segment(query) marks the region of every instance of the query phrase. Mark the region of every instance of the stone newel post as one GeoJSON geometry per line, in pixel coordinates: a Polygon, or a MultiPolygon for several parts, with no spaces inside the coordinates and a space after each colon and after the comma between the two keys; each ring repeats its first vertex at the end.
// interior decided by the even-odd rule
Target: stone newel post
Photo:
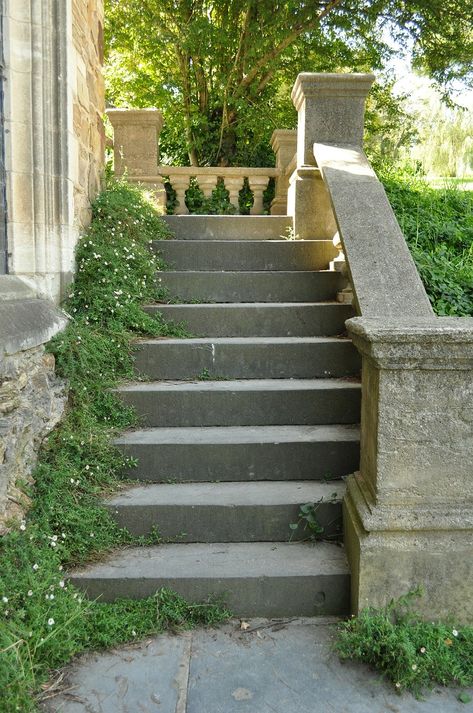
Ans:
{"type": "Polygon", "coordinates": [[[294,227],[296,235],[303,239],[333,239],[337,229],[329,198],[314,157],[313,148],[314,143],[362,145],[365,100],[375,76],[371,74],[335,74],[301,73],[297,77],[291,96],[298,115],[297,146],[297,168],[290,181],[288,208],[288,213],[294,216],[294,227]]]}
{"type": "Polygon", "coordinates": [[[153,182],[146,181],[147,185],[155,192],[158,203],[165,203],[163,181],[157,174],[159,159],[159,136],[163,123],[163,117],[159,110],[153,108],[149,109],[108,109],[107,114],[112,124],[114,131],[114,156],[115,172],[117,176],[127,175],[134,180],[144,177],[153,177],[153,182]]]}
{"type": "Polygon", "coordinates": [[[297,132],[294,130],[275,130],[271,137],[271,145],[276,157],[276,167],[282,171],[282,175],[276,179],[275,192],[275,196],[271,205],[271,214],[282,215],[287,215],[287,196],[289,185],[289,176],[287,172],[289,167],[295,156],[297,143],[297,132]]]}

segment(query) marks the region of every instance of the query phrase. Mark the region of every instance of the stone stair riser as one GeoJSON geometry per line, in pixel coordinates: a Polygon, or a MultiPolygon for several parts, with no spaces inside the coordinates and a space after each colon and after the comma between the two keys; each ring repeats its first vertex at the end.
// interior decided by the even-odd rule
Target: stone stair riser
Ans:
{"type": "Polygon", "coordinates": [[[335,339],[316,342],[283,343],[259,342],[238,343],[224,342],[192,343],[192,340],[143,342],[137,344],[135,354],[135,372],[142,377],[155,380],[195,379],[202,375],[212,378],[256,379],[265,378],[312,378],[345,377],[358,375],[361,364],[359,355],[350,340],[335,339]]]}
{"type": "Polygon", "coordinates": [[[331,240],[305,241],[199,241],[166,240],[153,243],[154,250],[163,258],[169,268],[173,270],[209,271],[213,270],[242,271],[290,271],[327,270],[330,262],[339,254],[331,240]]]}
{"type": "Polygon", "coordinates": [[[199,304],[183,305],[152,305],[145,307],[145,311],[151,314],[159,312],[168,320],[179,323],[183,322],[190,334],[203,337],[302,336],[330,336],[337,335],[345,331],[345,321],[355,315],[352,306],[338,303],[298,304],[285,303],[281,304],[253,304],[244,305],[199,304]]]}
{"type": "Polygon", "coordinates": [[[137,390],[118,390],[117,393],[123,402],[134,407],[139,415],[141,424],[146,427],[215,426],[307,424],[350,424],[359,423],[361,391],[359,387],[348,386],[343,388],[319,390],[291,391],[289,386],[278,391],[229,391],[213,392],[181,390],[176,392],[148,390],[141,388],[137,390]]]}
{"type": "Polygon", "coordinates": [[[288,231],[293,225],[293,219],[287,216],[254,216],[249,217],[233,216],[212,216],[211,221],[208,216],[163,216],[173,233],[175,238],[181,240],[278,240],[288,235],[288,231]]]}
{"type": "Polygon", "coordinates": [[[157,276],[157,287],[167,288],[169,299],[176,298],[184,302],[200,301],[217,303],[270,302],[313,302],[329,300],[336,300],[336,294],[346,286],[346,280],[340,273],[295,271],[286,272],[270,271],[257,272],[177,271],[164,271],[157,276]]]}

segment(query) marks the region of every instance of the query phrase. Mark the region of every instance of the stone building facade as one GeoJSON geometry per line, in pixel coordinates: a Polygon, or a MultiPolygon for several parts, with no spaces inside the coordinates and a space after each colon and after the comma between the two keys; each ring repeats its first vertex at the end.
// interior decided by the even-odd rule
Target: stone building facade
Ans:
{"type": "Polygon", "coordinates": [[[104,88],[101,70],[103,58],[103,0],[0,0],[2,31],[2,89],[0,107],[3,131],[0,143],[0,268],[0,531],[25,505],[15,484],[28,478],[33,468],[40,441],[59,419],[65,404],[65,388],[54,375],[54,365],[44,351],[44,345],[67,321],[57,307],[72,278],[74,266],[74,249],[80,233],[90,220],[90,201],[101,187],[104,158],[104,88]]]}

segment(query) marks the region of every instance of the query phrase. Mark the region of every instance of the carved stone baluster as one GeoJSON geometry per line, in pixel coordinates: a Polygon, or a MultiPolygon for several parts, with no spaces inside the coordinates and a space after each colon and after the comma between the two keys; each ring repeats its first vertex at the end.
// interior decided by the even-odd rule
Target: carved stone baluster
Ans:
{"type": "MultiPolygon", "coordinates": [[[[330,263],[330,269],[339,272],[348,279],[348,272],[345,255],[343,250],[343,246],[338,231],[333,238],[333,245],[339,252],[338,256],[330,263]]],[[[353,304],[354,297],[351,284],[348,280],[347,286],[341,291],[337,293],[337,301],[346,304],[353,304]]]]}
{"type": "Polygon", "coordinates": [[[244,176],[234,176],[230,177],[224,177],[225,188],[229,191],[229,200],[232,205],[236,208],[236,213],[239,213],[239,193],[243,186],[244,176]]]}
{"type": "Polygon", "coordinates": [[[268,183],[268,176],[252,176],[248,178],[250,190],[253,192],[253,198],[254,200],[253,205],[250,210],[250,215],[262,215],[264,211],[263,204],[263,194],[267,187],[268,183]]]}
{"type": "Polygon", "coordinates": [[[189,176],[171,176],[171,180],[172,186],[176,193],[177,204],[173,212],[177,215],[185,215],[189,213],[188,209],[185,203],[185,193],[189,186],[189,176]]]}
{"type": "Polygon", "coordinates": [[[217,175],[208,176],[206,175],[202,175],[197,177],[199,187],[203,194],[206,200],[211,200],[213,191],[215,189],[217,181],[217,175]]]}

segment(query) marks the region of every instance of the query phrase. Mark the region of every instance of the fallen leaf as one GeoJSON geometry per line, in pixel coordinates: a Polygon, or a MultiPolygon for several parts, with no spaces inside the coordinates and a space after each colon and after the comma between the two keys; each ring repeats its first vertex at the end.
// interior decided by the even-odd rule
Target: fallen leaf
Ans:
{"type": "Polygon", "coordinates": [[[244,631],[250,628],[250,624],[247,622],[242,620],[240,624],[240,629],[244,631]]]}

